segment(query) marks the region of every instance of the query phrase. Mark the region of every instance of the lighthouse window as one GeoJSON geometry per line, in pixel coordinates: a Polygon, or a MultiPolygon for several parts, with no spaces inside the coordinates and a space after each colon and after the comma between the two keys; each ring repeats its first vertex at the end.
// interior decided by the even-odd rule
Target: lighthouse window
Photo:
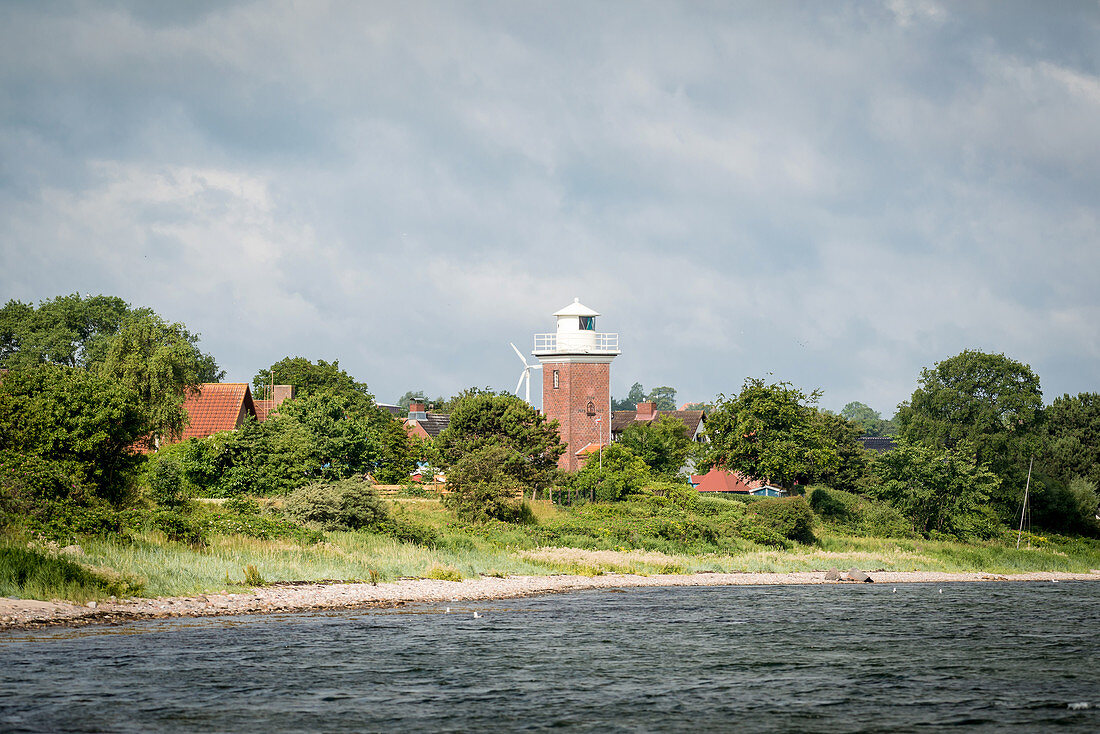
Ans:
{"type": "Polygon", "coordinates": [[[588,316],[579,317],[579,326],[580,330],[594,330],[594,317],[588,316]]]}
{"type": "Polygon", "coordinates": [[[552,377],[553,389],[559,389],[559,370],[553,370],[552,377]]]}

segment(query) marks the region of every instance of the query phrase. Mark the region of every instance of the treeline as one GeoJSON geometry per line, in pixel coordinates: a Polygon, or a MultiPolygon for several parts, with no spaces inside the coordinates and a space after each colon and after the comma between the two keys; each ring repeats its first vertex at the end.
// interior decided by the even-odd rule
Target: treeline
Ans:
{"type": "Polygon", "coordinates": [[[993,533],[998,527],[1019,522],[1030,467],[1030,522],[1053,531],[1095,533],[1100,477],[1100,394],[1063,395],[1044,408],[1039,378],[1029,366],[1002,355],[968,350],[924,370],[910,400],[900,405],[895,418],[898,447],[877,458],[862,451],[857,440],[864,428],[859,422],[817,409],[818,392],[806,394],[787,383],[769,384],[750,378],[736,397],[719,396],[707,424],[708,443],[701,467],[720,465],[791,488],[820,484],[889,502],[910,518],[919,533],[939,532],[960,537],[993,533]]]}

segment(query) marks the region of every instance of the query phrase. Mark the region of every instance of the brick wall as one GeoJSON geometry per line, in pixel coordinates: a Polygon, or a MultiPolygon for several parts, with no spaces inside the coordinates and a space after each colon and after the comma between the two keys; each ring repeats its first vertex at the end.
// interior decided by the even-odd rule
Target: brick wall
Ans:
{"type": "Polygon", "coordinates": [[[589,443],[596,444],[607,441],[610,420],[609,387],[610,364],[561,363],[545,362],[543,369],[543,411],[548,420],[558,420],[561,439],[569,446],[559,461],[559,466],[568,471],[576,470],[580,466],[575,453],[589,443]],[[587,415],[589,402],[594,407],[595,415],[587,415]],[[554,371],[558,371],[558,388],[554,387],[554,371]],[[598,416],[601,423],[595,423],[598,416]]]}

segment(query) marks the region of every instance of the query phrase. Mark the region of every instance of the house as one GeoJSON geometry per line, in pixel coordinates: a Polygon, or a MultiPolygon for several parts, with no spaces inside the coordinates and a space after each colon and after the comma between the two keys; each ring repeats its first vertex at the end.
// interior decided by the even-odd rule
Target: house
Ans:
{"type": "Polygon", "coordinates": [[[764,481],[751,478],[738,471],[731,472],[714,466],[706,475],[691,475],[691,484],[700,493],[732,494],[775,497],[786,495],[786,490],[764,481]]]}
{"type": "MultiPolygon", "coordinates": [[[[179,439],[157,439],[157,446],[172,444],[184,441],[190,438],[202,438],[222,431],[239,429],[248,415],[260,422],[266,421],[273,410],[286,400],[294,397],[294,387],[287,385],[275,385],[272,400],[253,400],[249,383],[204,383],[199,385],[197,390],[186,397],[183,407],[188,417],[188,421],[179,439]]],[[[148,451],[142,444],[135,445],[135,449],[143,453],[148,451]]]]}
{"type": "Polygon", "coordinates": [[[449,426],[450,416],[446,414],[436,414],[427,412],[423,403],[419,402],[411,402],[407,416],[404,421],[405,428],[410,435],[419,437],[431,441],[449,426]]]}
{"type": "Polygon", "coordinates": [[[634,411],[613,411],[611,421],[611,438],[613,442],[618,441],[624,431],[631,425],[637,422],[652,422],[665,415],[669,415],[682,421],[685,426],[685,434],[694,442],[701,443],[705,442],[705,411],[699,410],[676,410],[668,411],[656,410],[654,402],[639,402],[634,411]]]}
{"type": "Polygon", "coordinates": [[[896,443],[894,439],[887,437],[860,436],[856,439],[862,446],[864,450],[876,453],[883,453],[892,450],[896,447],[896,443]]]}

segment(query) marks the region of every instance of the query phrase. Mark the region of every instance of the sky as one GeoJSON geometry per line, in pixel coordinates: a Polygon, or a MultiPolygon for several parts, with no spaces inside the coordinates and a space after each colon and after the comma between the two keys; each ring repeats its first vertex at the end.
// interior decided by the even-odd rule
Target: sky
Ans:
{"type": "Polygon", "coordinates": [[[633,382],[676,387],[680,403],[736,394],[748,376],[822,390],[821,406],[835,410],[859,400],[889,416],[915,389],[921,370],[968,348],[1006,354],[1038,372],[1046,399],[1100,388],[1100,2],[888,2],[332,2],[0,2],[0,301],[37,302],[70,293],[115,295],[187,325],[235,382],[288,355],[335,361],[387,403],[411,389],[445,397],[471,385],[512,390],[522,368],[509,342],[530,353],[533,333],[554,331],[554,312],[576,299],[600,312],[596,329],[619,334],[622,353],[612,364],[612,392],[624,397],[633,382]]]}

